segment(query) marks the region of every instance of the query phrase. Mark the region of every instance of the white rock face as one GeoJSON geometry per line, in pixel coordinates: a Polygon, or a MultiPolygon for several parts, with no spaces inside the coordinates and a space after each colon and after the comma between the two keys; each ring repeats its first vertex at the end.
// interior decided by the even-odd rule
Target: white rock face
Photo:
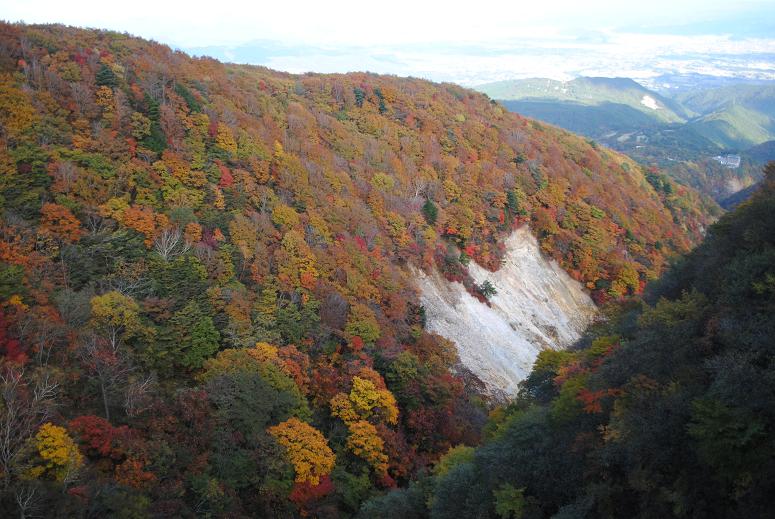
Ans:
{"type": "Polygon", "coordinates": [[[644,95],[641,100],[641,104],[653,110],[657,110],[660,108],[656,100],[652,97],[648,95],[644,95]]]}
{"type": "Polygon", "coordinates": [[[469,266],[469,272],[479,285],[487,279],[497,288],[497,294],[490,299],[491,307],[468,294],[462,284],[448,281],[435,272],[429,276],[415,269],[421,301],[426,311],[428,329],[454,342],[457,346],[461,363],[483,382],[488,393],[499,397],[516,395],[519,382],[527,377],[539,352],[547,348],[558,349],[566,347],[578,339],[595,314],[597,308],[581,286],[553,261],[549,261],[541,255],[537,241],[525,225],[513,233],[506,241],[506,254],[501,268],[495,273],[489,272],[473,262],[469,266]]]}

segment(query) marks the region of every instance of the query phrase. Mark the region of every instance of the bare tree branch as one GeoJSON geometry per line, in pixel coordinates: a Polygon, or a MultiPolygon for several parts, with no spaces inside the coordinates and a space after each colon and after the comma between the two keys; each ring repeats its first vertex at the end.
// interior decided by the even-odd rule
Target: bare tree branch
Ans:
{"type": "Polygon", "coordinates": [[[191,248],[191,244],[184,239],[180,230],[178,227],[169,227],[164,229],[154,242],[154,251],[167,262],[177,256],[187,253],[191,248]]]}
{"type": "Polygon", "coordinates": [[[45,421],[49,419],[54,408],[59,386],[51,377],[47,371],[39,372],[34,386],[27,382],[24,369],[7,364],[0,367],[0,395],[2,402],[0,409],[0,467],[3,473],[3,487],[7,490],[13,477],[17,471],[20,458],[28,441],[45,421]]]}

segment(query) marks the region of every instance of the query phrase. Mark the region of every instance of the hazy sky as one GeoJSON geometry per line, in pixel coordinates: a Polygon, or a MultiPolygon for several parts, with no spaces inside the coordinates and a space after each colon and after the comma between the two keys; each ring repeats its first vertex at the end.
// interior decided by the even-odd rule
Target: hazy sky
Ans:
{"type": "Polygon", "coordinates": [[[349,1],[262,1],[218,0],[177,2],[142,0],[111,2],[91,0],[0,0],[0,18],[31,23],[54,22],[124,31],[197,53],[210,54],[221,59],[262,64],[294,72],[366,70],[457,81],[470,84],[494,79],[531,76],[569,77],[582,74],[646,76],[669,70],[775,77],[775,0],[653,0],[634,2],[623,0],[511,0],[425,1],[419,0],[349,1]]]}

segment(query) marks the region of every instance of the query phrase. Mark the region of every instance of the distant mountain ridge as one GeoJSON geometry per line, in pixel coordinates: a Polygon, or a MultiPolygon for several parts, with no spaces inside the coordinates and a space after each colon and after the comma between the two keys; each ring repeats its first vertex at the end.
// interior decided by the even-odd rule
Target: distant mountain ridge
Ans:
{"type": "Polygon", "coordinates": [[[495,99],[504,101],[507,107],[523,113],[595,138],[620,139],[622,135],[605,137],[610,131],[621,126],[634,130],[661,123],[686,125],[668,129],[684,133],[693,143],[694,147],[716,147],[722,150],[740,151],[775,138],[775,84],[735,84],[709,88],[701,87],[693,90],[681,89],[669,97],[648,88],[629,78],[579,77],[568,82],[537,78],[503,81],[481,85],[477,89],[495,99]],[[586,128],[581,128],[581,116],[589,121],[586,128]]]}
{"type": "Polygon", "coordinates": [[[652,118],[665,122],[686,122],[687,115],[680,105],[628,78],[581,77],[567,82],[540,78],[511,81],[504,81],[483,85],[478,89],[496,99],[508,101],[517,100],[545,100],[560,101],[588,106],[598,106],[610,103],[625,105],[652,118]]]}
{"type": "Polygon", "coordinates": [[[553,124],[586,136],[614,149],[628,154],[642,163],[666,168],[673,177],[700,190],[720,202],[736,192],[753,184],[761,177],[761,168],[766,161],[775,159],[772,148],[766,146],[749,154],[746,150],[775,139],[775,83],[742,81],[735,83],[720,79],[714,81],[704,76],[693,76],[689,78],[663,78],[652,82],[660,87],[658,92],[628,78],[579,77],[568,82],[537,78],[495,82],[476,87],[481,91],[504,104],[509,110],[553,124]],[[713,157],[730,153],[742,156],[739,168],[719,167],[713,157]],[[690,88],[691,81],[696,81],[697,88],[690,88]]]}

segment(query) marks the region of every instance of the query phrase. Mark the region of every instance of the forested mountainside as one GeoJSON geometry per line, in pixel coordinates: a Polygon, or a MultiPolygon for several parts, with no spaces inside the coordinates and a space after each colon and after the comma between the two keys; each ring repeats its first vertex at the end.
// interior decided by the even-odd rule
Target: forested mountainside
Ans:
{"type": "Polygon", "coordinates": [[[775,83],[761,84],[739,84],[711,89],[699,89],[695,91],[678,93],[674,99],[698,118],[691,121],[690,126],[697,133],[722,148],[733,149],[745,149],[775,138],[775,83]]]}
{"type": "Polygon", "coordinates": [[[468,259],[492,269],[498,267],[504,238],[517,226],[528,223],[544,251],[587,287],[598,303],[637,293],[663,270],[668,259],[696,244],[710,220],[696,193],[613,152],[596,148],[577,136],[513,115],[480,94],[452,85],[366,74],[298,76],[189,56],[124,34],[62,27],[1,24],[0,29],[0,351],[2,516],[45,509],[48,516],[292,516],[299,513],[342,517],[355,512],[375,491],[405,484],[454,445],[478,443],[486,407],[451,370],[457,359],[451,343],[427,332],[409,264],[462,281],[481,300],[488,294],[467,275],[468,259]]]}
{"type": "Polygon", "coordinates": [[[528,379],[522,384],[520,397],[508,407],[492,414],[485,429],[483,445],[475,449],[464,445],[451,450],[434,466],[433,473],[406,488],[389,493],[363,505],[362,518],[456,518],[460,517],[541,518],[680,518],[684,517],[771,518],[775,481],[775,300],[775,166],[772,162],[758,193],[710,228],[706,241],[647,290],[645,303],[638,300],[609,306],[608,320],[590,328],[585,346],[575,351],[543,351],[528,379]]]}

